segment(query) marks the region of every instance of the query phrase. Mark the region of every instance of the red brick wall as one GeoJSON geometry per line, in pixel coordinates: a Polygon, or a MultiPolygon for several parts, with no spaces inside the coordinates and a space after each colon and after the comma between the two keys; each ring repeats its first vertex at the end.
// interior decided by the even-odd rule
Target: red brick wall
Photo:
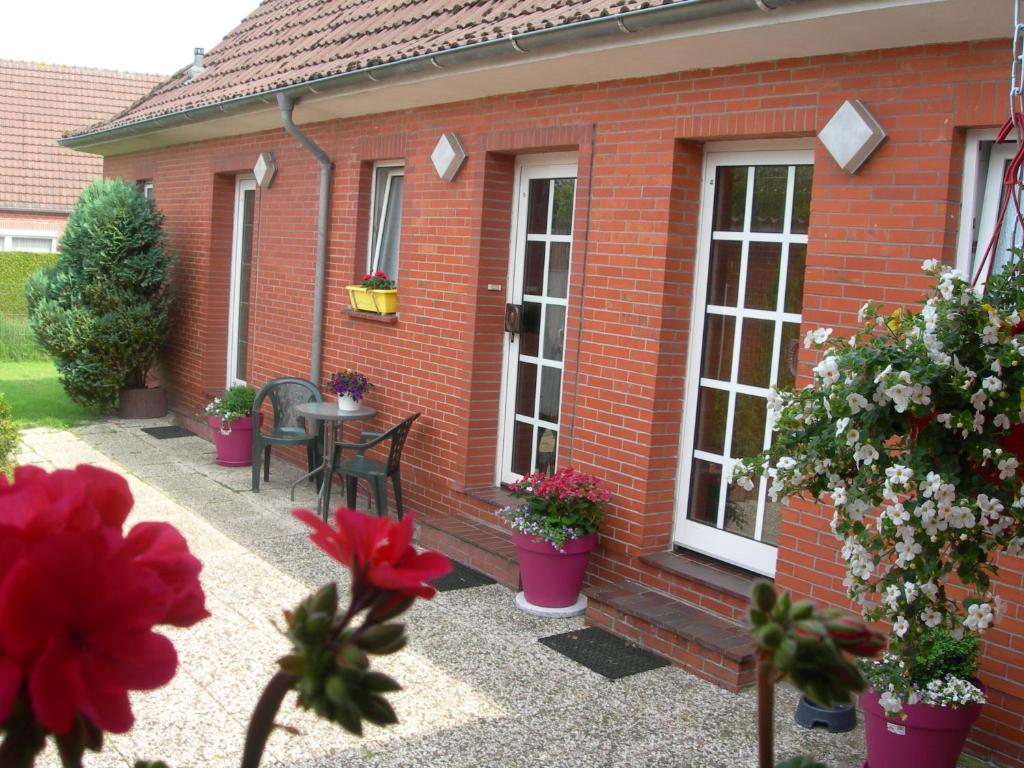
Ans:
{"type": "MultiPolygon", "coordinates": [[[[853,328],[857,309],[869,298],[895,304],[916,301],[924,281],[919,264],[926,258],[954,259],[965,129],[1000,125],[1005,115],[1005,40],[802,59],[514,95],[308,126],[306,130],[334,159],[323,371],[355,365],[378,385],[372,396],[382,424],[422,410],[407,448],[406,496],[411,509],[489,515],[492,511],[461,491],[493,482],[502,347],[501,316],[504,294],[486,288],[506,281],[513,156],[520,153],[574,149],[580,156],[559,460],[607,477],[616,502],[591,576],[596,582],[637,576],[636,556],[670,546],[694,270],[703,141],[813,137],[847,97],[863,100],[890,136],[856,177],[840,171],[817,142],[804,302],[805,327],[853,328]],[[406,159],[398,323],[385,325],[348,317],[344,286],[364,271],[371,162],[398,157],[406,159]],[[428,159],[435,142],[445,130],[459,134],[470,157],[455,183],[440,182],[428,159]]],[[[274,152],[279,171],[272,187],[258,195],[249,380],[258,384],[279,375],[308,375],[318,167],[313,158],[282,131],[275,131],[107,160],[107,175],[154,179],[156,199],[167,215],[171,248],[179,255],[177,325],[167,367],[180,412],[197,412],[207,400],[203,390],[223,382],[232,174],[250,168],[261,150],[274,152]]],[[[989,636],[984,673],[993,701],[976,732],[975,751],[1008,766],[1024,766],[1019,736],[1024,727],[1024,563],[1006,558],[1000,591],[1008,601],[1007,615],[989,636]]],[[[777,582],[819,600],[846,607],[836,547],[822,509],[795,503],[783,516],[777,582]]],[[[812,353],[801,351],[801,368],[809,371],[812,353]]]]}

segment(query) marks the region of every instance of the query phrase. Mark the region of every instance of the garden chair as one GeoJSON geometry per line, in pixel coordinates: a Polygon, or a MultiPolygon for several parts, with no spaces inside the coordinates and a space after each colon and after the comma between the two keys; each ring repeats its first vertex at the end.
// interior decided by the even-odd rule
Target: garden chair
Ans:
{"type": "MultiPolygon", "coordinates": [[[[323,398],[319,389],[313,382],[297,378],[286,377],[273,380],[264,385],[256,394],[253,409],[252,491],[258,493],[260,482],[260,468],[263,467],[263,480],[269,481],[271,447],[277,445],[305,445],[307,449],[308,467],[311,473],[321,464],[321,441],[318,431],[311,434],[306,430],[306,419],[296,412],[295,406],[310,402],[322,402],[323,398]],[[260,424],[259,415],[265,399],[269,399],[272,407],[272,422],[267,432],[266,425],[260,424]]],[[[321,481],[318,476],[318,489],[321,481]]]]}
{"type": "Polygon", "coordinates": [[[347,507],[355,508],[358,479],[365,479],[370,485],[375,499],[377,515],[387,516],[387,478],[392,481],[397,516],[401,520],[403,513],[403,506],[400,476],[401,458],[405,442],[412,424],[421,414],[415,413],[384,433],[364,432],[360,434],[360,443],[337,442],[335,446],[335,472],[345,477],[347,507]],[[387,461],[380,461],[363,455],[368,449],[390,440],[387,461]],[[343,449],[353,449],[357,454],[346,459],[338,458],[343,449]]]}

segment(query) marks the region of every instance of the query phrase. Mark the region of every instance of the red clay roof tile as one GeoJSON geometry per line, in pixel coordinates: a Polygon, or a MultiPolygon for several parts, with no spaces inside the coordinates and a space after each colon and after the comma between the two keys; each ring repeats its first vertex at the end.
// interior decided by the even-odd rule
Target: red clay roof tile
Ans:
{"type": "Polygon", "coordinates": [[[135,103],[161,80],[159,76],[35,63],[0,60],[0,208],[65,210],[72,208],[81,191],[92,179],[102,174],[102,158],[61,147],[56,142],[64,132],[104,117],[135,103]]]}
{"type": "Polygon", "coordinates": [[[69,135],[81,135],[121,126],[343,73],[530,31],[652,6],[680,4],[686,0],[472,0],[448,4],[437,0],[265,0],[204,57],[205,71],[189,81],[186,67],[154,89],[149,96],[108,119],[69,135]]]}

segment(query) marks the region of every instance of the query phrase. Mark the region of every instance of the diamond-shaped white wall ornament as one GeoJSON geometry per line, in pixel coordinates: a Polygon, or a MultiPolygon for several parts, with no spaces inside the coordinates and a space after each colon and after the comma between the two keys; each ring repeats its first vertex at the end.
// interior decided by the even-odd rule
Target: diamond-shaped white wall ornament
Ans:
{"type": "Polygon", "coordinates": [[[818,135],[823,144],[842,169],[852,174],[856,172],[886,138],[886,133],[864,105],[858,100],[847,100],[837,111],[818,135]]]}
{"type": "Polygon", "coordinates": [[[253,169],[257,184],[262,188],[269,188],[276,172],[276,165],[271,153],[267,152],[260,154],[253,169]]]}
{"type": "Polygon", "coordinates": [[[431,155],[431,159],[439,177],[451,183],[457,175],[467,156],[465,151],[457,136],[452,133],[444,133],[438,141],[431,155]]]}

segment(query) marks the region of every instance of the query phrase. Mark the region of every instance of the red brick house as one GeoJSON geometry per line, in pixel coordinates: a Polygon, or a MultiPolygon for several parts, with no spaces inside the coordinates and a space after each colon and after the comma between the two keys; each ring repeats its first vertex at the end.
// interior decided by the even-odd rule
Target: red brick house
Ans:
{"type": "MultiPolygon", "coordinates": [[[[750,0],[491,2],[454,6],[429,1],[398,4],[270,0],[253,12],[190,72],[182,72],[106,123],[65,139],[65,145],[104,156],[106,175],[152,180],[179,262],[177,331],[165,366],[176,412],[187,422],[226,383],[304,374],[324,383],[329,372],[350,365],[371,376],[381,426],[422,411],[406,450],[406,504],[419,512],[425,540],[513,585],[518,577],[505,533],[492,523],[502,484],[535,467],[577,466],[607,478],[615,502],[590,573],[590,620],[647,644],[700,675],[734,689],[752,682],[751,649],[739,624],[753,572],[825,603],[848,607],[828,513],[808,503],[781,507],[723,484],[729,461],[764,446],[767,387],[808,375],[814,357],[795,342],[809,327],[852,327],[865,299],[907,304],[920,298],[924,258],[969,265],[993,220],[1007,148],[992,141],[1007,115],[1013,7],[1002,0],[798,1],[750,0]],[[888,138],[853,175],[842,169],[817,136],[845,102],[857,100],[875,117],[888,138]],[[399,313],[385,319],[349,311],[345,287],[371,268],[382,268],[399,281],[399,313]],[[430,158],[443,136],[456,138],[468,157],[452,181],[440,176],[430,158]],[[278,169],[270,186],[257,186],[251,170],[265,152],[278,169]],[[507,303],[523,305],[522,334],[504,332],[507,303]]],[[[1000,592],[1010,605],[999,627],[988,634],[984,675],[992,701],[975,731],[974,751],[1004,766],[1024,766],[1024,562],[1006,557],[1000,592]]]]}
{"type": "Polygon", "coordinates": [[[63,133],[95,122],[136,102],[161,80],[159,76],[47,64],[0,60],[0,232],[0,251],[55,251],[66,220],[82,189],[103,173],[102,159],[59,146],[57,142],[63,133]]]}

